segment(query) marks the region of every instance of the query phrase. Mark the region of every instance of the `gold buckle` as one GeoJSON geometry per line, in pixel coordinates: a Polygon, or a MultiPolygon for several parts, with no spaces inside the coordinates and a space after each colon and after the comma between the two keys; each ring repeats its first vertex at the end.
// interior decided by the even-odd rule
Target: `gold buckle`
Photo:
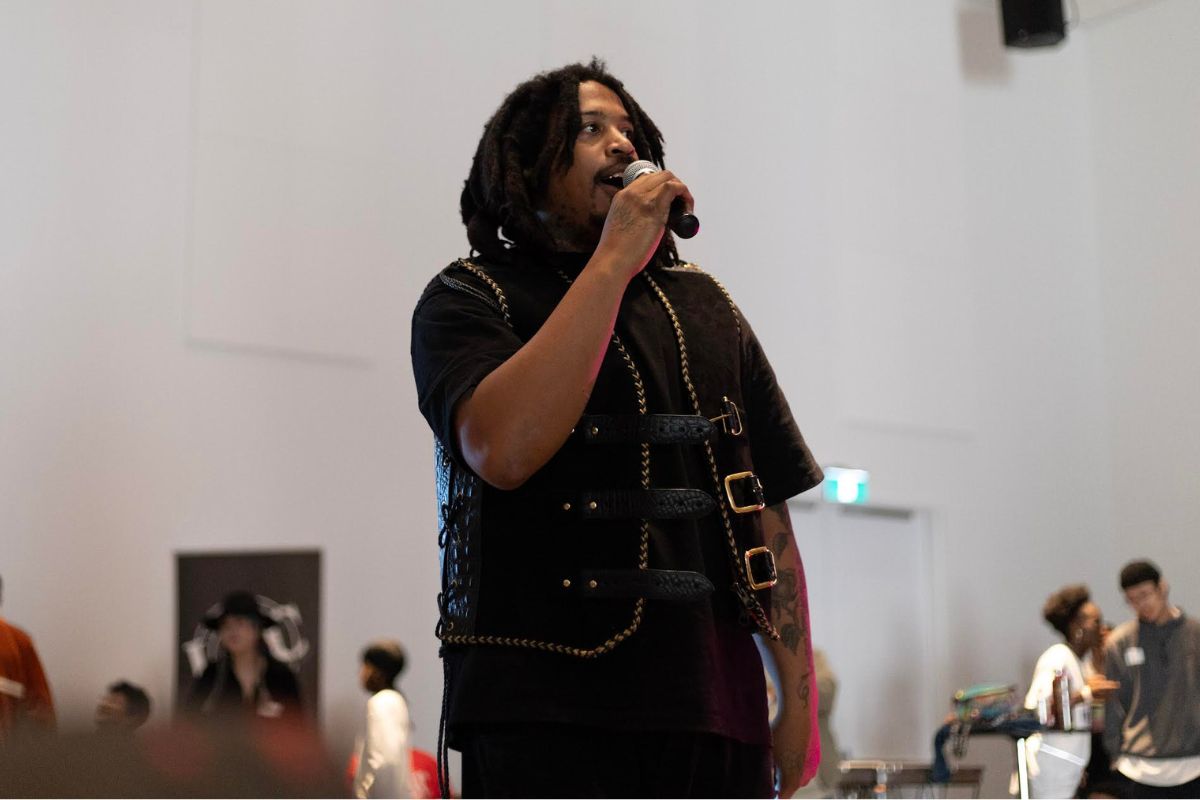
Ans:
{"type": "Polygon", "coordinates": [[[759,590],[773,587],[778,581],[777,572],[773,552],[765,546],[760,546],[746,551],[743,556],[748,580],[751,590],[759,590]],[[770,570],[768,579],[761,582],[755,580],[751,562],[751,557],[765,553],[769,559],[770,570]]]}
{"type": "Polygon", "coordinates": [[[753,471],[745,471],[728,475],[724,479],[725,492],[733,512],[740,514],[755,512],[762,510],[765,506],[761,483],[753,471]],[[732,495],[731,482],[744,479],[752,480],[751,491],[757,500],[757,504],[739,506],[732,495]]]}
{"type": "Polygon", "coordinates": [[[740,436],[743,432],[743,427],[739,409],[736,404],[729,400],[727,396],[723,396],[722,400],[723,414],[714,418],[710,418],[710,422],[720,422],[724,431],[729,435],[734,436],[740,436]],[[733,430],[730,429],[729,419],[733,420],[733,430]]]}

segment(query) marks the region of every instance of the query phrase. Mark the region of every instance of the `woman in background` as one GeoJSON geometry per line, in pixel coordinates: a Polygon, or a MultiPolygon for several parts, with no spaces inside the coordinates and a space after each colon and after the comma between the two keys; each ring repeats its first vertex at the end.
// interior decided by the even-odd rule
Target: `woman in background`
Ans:
{"type": "Polygon", "coordinates": [[[245,591],[235,591],[226,596],[218,607],[205,618],[205,625],[217,632],[220,644],[218,657],[193,684],[182,708],[185,714],[202,717],[225,716],[229,717],[295,719],[303,710],[296,675],[288,666],[272,656],[263,638],[263,630],[276,622],[262,612],[254,595],[245,591]]]}
{"type": "Polygon", "coordinates": [[[1046,731],[1028,738],[1027,757],[1031,798],[1074,798],[1091,754],[1091,705],[1094,700],[1104,700],[1118,685],[1098,673],[1087,656],[1101,641],[1101,614],[1084,584],[1065,586],[1047,599],[1043,611],[1044,618],[1065,640],[1048,648],[1038,660],[1025,704],[1030,709],[1052,706],[1055,675],[1060,673],[1069,686],[1068,710],[1071,716],[1071,729],[1066,731],[1046,731]]]}

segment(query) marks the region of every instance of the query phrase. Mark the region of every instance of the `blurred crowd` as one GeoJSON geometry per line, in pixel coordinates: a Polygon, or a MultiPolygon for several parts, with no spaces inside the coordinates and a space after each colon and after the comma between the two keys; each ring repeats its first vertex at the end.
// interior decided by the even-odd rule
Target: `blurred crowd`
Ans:
{"type": "Polygon", "coordinates": [[[185,689],[168,724],[147,726],[154,703],[145,688],[122,678],[108,684],[95,704],[93,731],[59,734],[51,686],[30,635],[0,615],[0,796],[245,797],[350,797],[363,798],[434,797],[438,788],[433,756],[411,747],[411,723],[407,701],[397,685],[407,661],[400,642],[384,639],[369,643],[360,654],[359,684],[369,697],[364,722],[346,767],[335,764],[305,703],[294,668],[274,656],[263,635],[275,622],[252,592],[236,590],[209,611],[202,622],[215,635],[216,651],[185,689]]]}

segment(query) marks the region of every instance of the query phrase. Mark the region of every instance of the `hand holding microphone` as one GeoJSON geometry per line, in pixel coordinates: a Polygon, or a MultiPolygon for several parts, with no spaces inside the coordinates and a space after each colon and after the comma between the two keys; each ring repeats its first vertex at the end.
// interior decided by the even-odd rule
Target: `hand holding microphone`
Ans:
{"type": "MultiPolygon", "coordinates": [[[[686,239],[691,238],[698,233],[700,225],[697,217],[693,214],[686,211],[686,207],[682,197],[676,197],[672,202],[668,216],[667,225],[677,237],[686,239]]],[[[630,164],[624,172],[622,181],[624,187],[628,187],[632,182],[643,175],[660,172],[659,168],[651,162],[643,160],[638,160],[630,164]]]]}
{"type": "Polygon", "coordinates": [[[693,199],[686,185],[670,171],[660,169],[649,161],[636,161],[619,171],[608,171],[605,176],[619,176],[622,188],[613,195],[596,252],[616,266],[626,281],[646,267],[660,244],[668,225],[675,231],[682,229],[682,236],[694,235],[698,227],[694,215],[684,213],[693,199]],[[684,224],[677,227],[677,220],[684,224]]]}

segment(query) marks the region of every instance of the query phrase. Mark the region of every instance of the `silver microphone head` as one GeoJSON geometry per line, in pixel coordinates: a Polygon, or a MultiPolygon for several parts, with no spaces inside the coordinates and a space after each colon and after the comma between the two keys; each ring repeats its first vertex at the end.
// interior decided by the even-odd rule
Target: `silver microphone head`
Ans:
{"type": "Polygon", "coordinates": [[[659,171],[659,168],[651,162],[644,160],[638,160],[630,164],[623,173],[623,186],[626,187],[637,178],[644,174],[651,174],[659,171]]]}

